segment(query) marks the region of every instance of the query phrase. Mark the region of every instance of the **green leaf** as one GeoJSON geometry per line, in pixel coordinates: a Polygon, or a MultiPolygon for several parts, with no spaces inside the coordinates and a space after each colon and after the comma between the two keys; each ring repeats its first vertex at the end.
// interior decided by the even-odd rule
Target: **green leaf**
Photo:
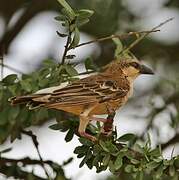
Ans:
{"type": "Polygon", "coordinates": [[[115,167],[112,160],[110,160],[109,165],[109,169],[113,174],[115,171],[115,167]]]}
{"type": "Polygon", "coordinates": [[[82,26],[89,22],[89,19],[77,19],[76,23],[77,25],[77,27],[81,27],[82,26]]]}
{"type": "Polygon", "coordinates": [[[74,24],[70,24],[69,30],[70,32],[74,32],[76,28],[76,23],[72,23],[74,24]]]}
{"type": "Polygon", "coordinates": [[[105,142],[100,140],[99,143],[101,147],[102,147],[104,151],[109,152],[110,152],[108,148],[107,147],[105,142]]]}
{"type": "Polygon", "coordinates": [[[22,89],[23,89],[27,92],[31,92],[32,90],[32,86],[30,80],[31,79],[28,79],[24,80],[20,81],[20,82],[22,89]]]}
{"type": "Polygon", "coordinates": [[[86,163],[87,159],[86,160],[85,156],[79,165],[79,169],[80,168],[86,163]]]}
{"type": "Polygon", "coordinates": [[[70,157],[70,158],[64,161],[63,162],[63,166],[65,166],[72,162],[73,161],[73,157],[70,157]]]}
{"type": "Polygon", "coordinates": [[[115,170],[117,170],[121,168],[123,164],[123,159],[121,155],[118,155],[116,159],[114,164],[115,170]]]}
{"type": "Polygon", "coordinates": [[[1,81],[6,85],[11,85],[15,83],[13,82],[17,79],[17,75],[16,74],[12,74],[7,76],[1,81]]]}
{"type": "Polygon", "coordinates": [[[135,135],[131,133],[126,133],[128,134],[125,134],[118,138],[117,141],[122,142],[130,141],[136,138],[136,135],[135,135]]]}
{"type": "Polygon", "coordinates": [[[104,151],[109,152],[113,155],[115,156],[119,151],[115,145],[113,144],[111,144],[113,143],[109,141],[105,141],[105,142],[100,140],[99,143],[101,147],[102,147],[104,151]]]}
{"type": "Polygon", "coordinates": [[[147,169],[151,170],[150,171],[154,169],[160,165],[160,162],[150,161],[152,162],[150,162],[146,165],[147,169]]]}
{"type": "Polygon", "coordinates": [[[128,164],[125,168],[125,172],[130,173],[132,173],[134,168],[134,165],[132,165],[128,164]]]}
{"type": "Polygon", "coordinates": [[[154,157],[158,157],[161,156],[161,153],[159,148],[154,148],[156,149],[151,150],[149,154],[154,157]]]}
{"type": "Polygon", "coordinates": [[[110,154],[106,154],[103,159],[102,162],[103,160],[103,165],[106,166],[108,165],[111,157],[110,154]]]}
{"type": "Polygon", "coordinates": [[[79,44],[80,38],[80,33],[77,27],[75,27],[73,39],[71,45],[70,43],[70,48],[74,48],[79,44]]]}
{"type": "Polygon", "coordinates": [[[88,152],[89,147],[87,146],[81,145],[83,146],[79,146],[75,148],[74,153],[77,154],[86,154],[87,150],[88,152]]]}
{"type": "Polygon", "coordinates": [[[82,9],[77,12],[78,13],[78,17],[82,19],[85,19],[91,17],[94,13],[94,11],[87,9],[82,9]]]}
{"type": "Polygon", "coordinates": [[[97,144],[96,143],[93,147],[93,152],[94,156],[95,156],[101,152],[102,150],[101,146],[97,144]]]}
{"type": "Polygon", "coordinates": [[[62,124],[61,124],[57,123],[59,124],[54,124],[48,127],[51,129],[56,130],[60,130],[62,128],[62,124]]]}
{"type": "Polygon", "coordinates": [[[92,155],[90,149],[88,149],[88,151],[86,155],[81,162],[79,166],[81,168],[88,160],[89,159],[93,156],[92,155]]]}
{"type": "Polygon", "coordinates": [[[67,20],[66,16],[65,16],[61,14],[53,18],[58,21],[63,21],[67,20]]]}
{"type": "Polygon", "coordinates": [[[95,70],[96,72],[97,68],[96,65],[94,63],[93,59],[91,57],[87,57],[89,58],[86,58],[85,62],[85,66],[86,70],[90,70],[88,69],[95,70]]]}
{"type": "Polygon", "coordinates": [[[3,150],[0,152],[0,154],[1,154],[9,152],[13,149],[12,148],[8,148],[3,150]]]}
{"type": "Polygon", "coordinates": [[[66,71],[69,75],[70,76],[77,76],[78,74],[77,70],[71,65],[65,65],[64,67],[66,71]]]}
{"type": "Polygon", "coordinates": [[[74,135],[74,130],[72,129],[70,129],[66,135],[65,138],[66,143],[67,142],[71,141],[74,135]]]}
{"type": "Polygon", "coordinates": [[[69,35],[61,33],[58,31],[56,31],[57,35],[60,37],[67,37],[69,35]]]}
{"type": "Polygon", "coordinates": [[[98,164],[101,157],[100,154],[97,154],[93,160],[92,164],[94,164],[92,165],[98,167],[98,164]]]}
{"type": "Polygon", "coordinates": [[[86,164],[90,170],[91,169],[93,168],[93,163],[92,165],[94,158],[93,156],[92,158],[88,159],[86,163],[86,164]]]}
{"type": "Polygon", "coordinates": [[[82,138],[79,138],[80,143],[86,146],[91,146],[95,144],[91,141],[85,138],[81,137],[82,138]]]}
{"type": "Polygon", "coordinates": [[[43,65],[46,67],[52,67],[52,68],[56,66],[57,65],[55,61],[52,59],[47,59],[43,61],[43,65]]]}
{"type": "Polygon", "coordinates": [[[68,13],[69,17],[72,19],[76,18],[75,17],[75,13],[68,3],[64,0],[57,0],[64,8],[68,13]]]}
{"type": "Polygon", "coordinates": [[[131,159],[131,163],[134,164],[139,164],[141,162],[139,160],[135,159],[131,159]]]}

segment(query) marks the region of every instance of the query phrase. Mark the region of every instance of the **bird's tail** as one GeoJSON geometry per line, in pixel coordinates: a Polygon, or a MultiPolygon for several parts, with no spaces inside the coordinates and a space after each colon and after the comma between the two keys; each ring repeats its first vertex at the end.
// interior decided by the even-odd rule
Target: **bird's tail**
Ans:
{"type": "Polygon", "coordinates": [[[26,104],[27,107],[28,105],[29,109],[35,109],[41,106],[42,106],[43,103],[42,102],[34,101],[35,98],[38,98],[42,96],[39,94],[31,94],[33,95],[22,96],[18,96],[9,98],[9,102],[11,102],[11,105],[26,104]]]}

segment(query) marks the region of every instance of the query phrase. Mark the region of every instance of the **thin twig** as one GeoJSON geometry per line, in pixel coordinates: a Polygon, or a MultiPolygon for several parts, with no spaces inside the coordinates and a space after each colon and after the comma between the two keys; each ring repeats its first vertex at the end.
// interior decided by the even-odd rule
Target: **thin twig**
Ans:
{"type": "MultiPolygon", "coordinates": [[[[0,159],[0,163],[1,165],[7,163],[19,163],[20,162],[24,164],[22,165],[41,165],[41,162],[40,161],[35,159],[31,159],[28,157],[27,157],[20,159],[13,159],[2,157],[0,159]]],[[[50,167],[53,163],[53,162],[49,160],[45,161],[43,161],[44,163],[49,165],[50,167]]]]}
{"type": "Polygon", "coordinates": [[[65,47],[62,58],[61,64],[63,65],[65,63],[65,59],[69,49],[69,45],[71,41],[71,32],[69,32],[69,35],[68,35],[65,47]]]}
{"type": "Polygon", "coordinates": [[[124,54],[130,50],[131,49],[143,39],[148,35],[150,34],[150,32],[157,30],[159,28],[169,22],[173,20],[175,18],[170,18],[166,20],[158,25],[151,29],[152,30],[145,33],[141,36],[138,38],[132,43],[127,47],[122,50],[119,54],[124,54]]]}
{"type": "Polygon", "coordinates": [[[23,72],[13,67],[6,64],[4,64],[0,63],[0,65],[8,69],[20,74],[25,74],[23,72]]]}
{"type": "Polygon", "coordinates": [[[104,37],[97,39],[96,39],[86,42],[79,44],[76,46],[71,48],[71,49],[80,47],[86,45],[97,42],[100,42],[108,40],[115,38],[120,38],[120,39],[128,37],[134,35],[139,34],[143,34],[155,32],[159,32],[161,30],[153,30],[151,31],[146,31],[132,32],[127,33],[119,35],[115,34],[117,35],[112,35],[104,37]]]}
{"type": "Polygon", "coordinates": [[[22,130],[22,133],[26,135],[31,137],[34,145],[37,151],[40,161],[46,175],[49,180],[51,179],[45,166],[45,164],[40,153],[39,149],[38,145],[39,147],[39,142],[38,144],[37,137],[31,132],[33,131],[28,131],[22,130]]]}

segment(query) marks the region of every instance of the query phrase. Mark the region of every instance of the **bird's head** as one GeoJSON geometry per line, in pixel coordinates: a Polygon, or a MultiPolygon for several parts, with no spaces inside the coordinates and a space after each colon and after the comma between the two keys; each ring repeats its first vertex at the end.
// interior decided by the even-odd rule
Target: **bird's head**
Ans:
{"type": "Polygon", "coordinates": [[[155,73],[150,69],[150,68],[145,65],[144,65],[139,61],[135,59],[136,60],[125,61],[121,62],[121,69],[124,74],[128,77],[132,79],[134,79],[140,75],[141,74],[149,74],[151,75],[155,73]]]}

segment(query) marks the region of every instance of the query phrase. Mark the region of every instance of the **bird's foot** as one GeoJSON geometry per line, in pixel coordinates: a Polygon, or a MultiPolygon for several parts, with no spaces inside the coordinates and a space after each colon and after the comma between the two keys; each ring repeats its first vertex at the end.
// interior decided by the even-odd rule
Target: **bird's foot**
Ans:
{"type": "Polygon", "coordinates": [[[85,132],[79,132],[81,136],[86,138],[94,142],[98,141],[97,140],[97,138],[85,132]]]}

